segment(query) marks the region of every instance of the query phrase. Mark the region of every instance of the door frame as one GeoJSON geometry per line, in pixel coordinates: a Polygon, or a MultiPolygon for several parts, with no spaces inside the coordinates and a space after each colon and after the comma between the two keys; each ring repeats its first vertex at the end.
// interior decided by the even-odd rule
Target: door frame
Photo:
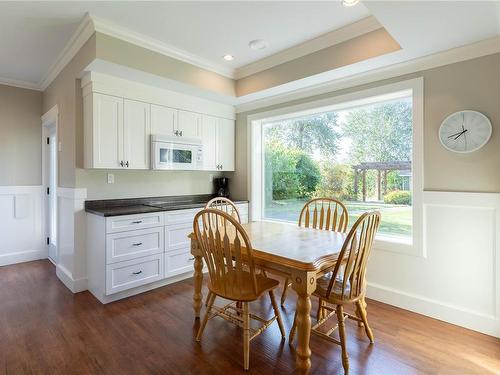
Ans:
{"type": "Polygon", "coordinates": [[[47,144],[46,139],[52,128],[54,128],[55,133],[56,151],[55,180],[56,182],[54,190],[52,193],[55,200],[55,210],[54,215],[57,235],[55,240],[56,248],[56,262],[59,255],[59,238],[58,225],[59,221],[58,214],[58,206],[57,193],[58,185],[59,153],[60,150],[58,132],[58,117],[59,113],[57,104],[41,116],[42,128],[41,146],[42,174],[42,225],[44,237],[43,239],[45,248],[47,252],[47,258],[54,263],[54,260],[50,259],[49,254],[49,244],[47,244],[46,239],[50,235],[49,230],[47,212],[48,202],[48,195],[45,193],[49,183],[47,180],[47,172],[49,160],[47,158],[46,146],[47,144]]]}

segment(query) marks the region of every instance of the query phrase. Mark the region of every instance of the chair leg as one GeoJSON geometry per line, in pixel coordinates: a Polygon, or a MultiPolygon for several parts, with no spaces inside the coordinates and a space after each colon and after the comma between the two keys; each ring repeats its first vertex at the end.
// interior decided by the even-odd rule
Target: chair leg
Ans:
{"type": "Polygon", "coordinates": [[[282,339],[284,339],[286,334],[285,335],[285,330],[283,324],[281,316],[280,311],[276,302],[276,301],[273,290],[269,290],[269,294],[271,302],[278,324],[282,337],[282,339]]]}
{"type": "Polygon", "coordinates": [[[244,333],[243,331],[244,347],[244,369],[247,370],[249,369],[249,354],[250,338],[249,311],[248,302],[243,302],[243,325],[244,333]]]}
{"type": "Polygon", "coordinates": [[[292,344],[294,339],[294,337],[296,333],[297,325],[296,321],[297,317],[297,312],[295,312],[294,317],[292,328],[291,328],[289,336],[289,344],[292,344]]]}
{"type": "Polygon", "coordinates": [[[284,287],[281,298],[281,306],[283,306],[285,302],[287,295],[287,293],[289,286],[290,283],[288,278],[285,278],[284,287]]]}
{"type": "Polygon", "coordinates": [[[372,331],[368,324],[367,315],[364,300],[360,300],[356,302],[356,304],[357,310],[360,312],[361,318],[363,321],[364,326],[366,334],[370,341],[370,343],[374,343],[374,336],[372,331]]]}
{"type": "Polygon", "coordinates": [[[323,319],[323,311],[324,301],[320,298],[318,302],[318,308],[316,316],[316,321],[319,321],[322,317],[323,319]]]}
{"type": "Polygon", "coordinates": [[[216,297],[215,293],[209,292],[207,299],[207,309],[204,316],[203,321],[202,321],[200,326],[196,337],[196,341],[201,341],[201,338],[206,325],[214,302],[216,297]]]}
{"type": "MultiPolygon", "coordinates": [[[[356,302],[355,311],[355,315],[360,319],[362,319],[361,311],[360,310],[356,302]]],[[[362,322],[358,321],[358,323],[357,321],[358,327],[364,327],[364,324],[362,322]]]]}
{"type": "Polygon", "coordinates": [[[345,328],[344,317],[343,306],[341,305],[337,305],[336,312],[337,317],[339,326],[339,333],[342,350],[342,362],[344,370],[344,373],[347,375],[349,372],[349,363],[347,350],[346,343],[346,339],[345,328]]]}

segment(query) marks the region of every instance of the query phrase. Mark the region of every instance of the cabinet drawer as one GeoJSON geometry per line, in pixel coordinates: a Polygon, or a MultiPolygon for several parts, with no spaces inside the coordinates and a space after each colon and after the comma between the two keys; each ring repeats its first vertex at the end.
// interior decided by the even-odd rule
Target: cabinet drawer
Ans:
{"type": "Polygon", "coordinates": [[[165,252],[186,248],[190,248],[190,240],[188,237],[189,234],[193,232],[193,225],[191,220],[190,222],[171,225],[165,226],[165,252]]]}
{"type": "Polygon", "coordinates": [[[165,212],[165,225],[175,224],[182,223],[189,223],[192,225],[194,217],[198,211],[199,211],[203,208],[197,208],[195,209],[190,209],[173,211],[165,212]]]}
{"type": "Polygon", "coordinates": [[[162,226],[164,221],[162,211],[157,213],[136,215],[129,215],[110,217],[106,218],[106,232],[108,233],[121,232],[131,230],[148,228],[158,226],[162,226]]]}
{"type": "Polygon", "coordinates": [[[106,294],[112,294],[146,284],[163,279],[164,275],[164,262],[163,253],[150,256],[144,257],[122,262],[112,264],[106,266],[106,294]]]}
{"type": "Polygon", "coordinates": [[[106,263],[109,264],[163,252],[164,248],[164,231],[162,226],[153,228],[108,234],[106,237],[106,263]]]}
{"type": "Polygon", "coordinates": [[[165,276],[169,277],[189,272],[194,272],[194,265],[193,267],[194,260],[194,256],[190,253],[190,249],[183,249],[179,250],[165,254],[165,276]]]}

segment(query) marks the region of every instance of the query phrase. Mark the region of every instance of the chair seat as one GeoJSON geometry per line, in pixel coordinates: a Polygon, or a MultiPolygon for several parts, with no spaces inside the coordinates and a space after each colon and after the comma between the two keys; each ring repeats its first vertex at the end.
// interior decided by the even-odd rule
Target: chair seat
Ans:
{"type": "Polygon", "coordinates": [[[237,284],[233,275],[228,275],[218,282],[219,284],[224,286],[221,288],[215,288],[210,281],[208,287],[210,291],[223,298],[235,301],[247,302],[256,300],[263,294],[268,291],[274,289],[279,285],[279,281],[265,276],[261,274],[256,274],[257,288],[257,293],[254,292],[252,282],[252,278],[250,272],[246,271],[242,271],[242,277],[241,288],[237,287],[237,284]]]}
{"type": "Polygon", "coordinates": [[[327,292],[331,279],[331,274],[328,274],[318,279],[317,280],[317,286],[315,292],[312,294],[327,301],[333,304],[342,303],[346,303],[354,302],[360,299],[365,294],[364,291],[358,296],[354,298],[349,298],[351,287],[349,281],[347,282],[343,294],[342,291],[343,279],[337,278],[332,290],[330,296],[327,296],[327,292]]]}

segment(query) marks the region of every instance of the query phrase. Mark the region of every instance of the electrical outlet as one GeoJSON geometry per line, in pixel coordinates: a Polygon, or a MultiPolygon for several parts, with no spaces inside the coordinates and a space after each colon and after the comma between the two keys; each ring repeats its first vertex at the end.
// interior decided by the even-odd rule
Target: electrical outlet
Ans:
{"type": "Polygon", "coordinates": [[[108,173],[107,176],[107,183],[110,184],[114,184],[114,174],[108,173]]]}
{"type": "Polygon", "coordinates": [[[209,174],[209,182],[213,182],[214,178],[214,175],[213,174],[209,174]]]}

